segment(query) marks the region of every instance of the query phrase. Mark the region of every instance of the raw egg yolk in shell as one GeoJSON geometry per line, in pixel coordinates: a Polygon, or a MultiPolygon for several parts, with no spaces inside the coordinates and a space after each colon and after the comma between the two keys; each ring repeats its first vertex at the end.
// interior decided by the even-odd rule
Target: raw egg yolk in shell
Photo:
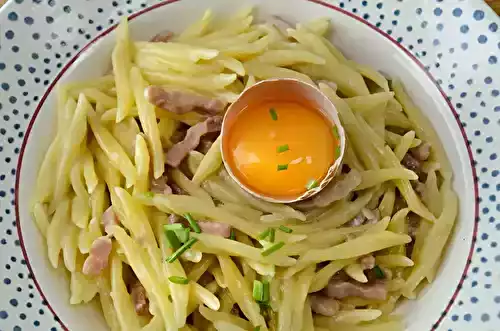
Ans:
{"type": "Polygon", "coordinates": [[[246,107],[239,113],[228,132],[227,142],[224,146],[226,161],[234,174],[242,184],[254,192],[264,196],[279,199],[292,199],[298,197],[310,188],[321,182],[339,154],[340,144],[335,128],[320,110],[291,102],[273,102],[269,101],[246,107]]]}

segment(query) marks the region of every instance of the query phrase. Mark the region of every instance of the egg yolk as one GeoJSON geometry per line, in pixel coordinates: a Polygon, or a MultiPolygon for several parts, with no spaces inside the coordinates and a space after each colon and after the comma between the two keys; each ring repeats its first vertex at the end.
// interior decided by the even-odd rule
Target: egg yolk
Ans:
{"type": "Polygon", "coordinates": [[[335,135],[332,125],[319,110],[296,103],[284,102],[265,102],[243,109],[238,115],[228,132],[227,144],[224,145],[226,159],[233,173],[241,183],[255,192],[268,197],[287,199],[296,197],[305,192],[312,181],[318,183],[324,178],[339,152],[339,142],[335,135]]]}

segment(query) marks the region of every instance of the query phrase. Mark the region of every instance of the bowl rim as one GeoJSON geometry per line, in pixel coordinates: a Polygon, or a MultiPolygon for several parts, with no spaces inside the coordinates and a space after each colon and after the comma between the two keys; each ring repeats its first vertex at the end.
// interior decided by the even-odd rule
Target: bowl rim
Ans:
{"type": "MultiPolygon", "coordinates": [[[[469,253],[460,280],[455,289],[445,308],[441,313],[439,318],[432,324],[430,331],[436,330],[448,313],[455,301],[461,289],[469,269],[474,251],[478,231],[479,209],[479,205],[478,200],[479,196],[477,174],[474,164],[473,153],[465,130],[459,119],[459,115],[451,102],[447,97],[443,90],[432,75],[418,59],[405,47],[384,31],[362,18],[335,5],[326,2],[322,0],[302,0],[304,1],[311,2],[342,14],[363,24],[389,41],[401,51],[421,69],[439,92],[451,111],[463,138],[469,159],[473,178],[474,200],[474,215],[472,237],[469,253]]],[[[37,290],[41,296],[43,301],[54,316],[55,320],[59,323],[63,330],[69,331],[69,329],[59,317],[47,299],[34,273],[24,242],[21,223],[19,215],[19,191],[23,157],[32,130],[37,117],[48,97],[53,91],[59,81],[80,57],[95,44],[100,40],[115,30],[118,24],[114,24],[101,32],[92,39],[65,64],[52,81],[46,90],[38,103],[27,127],[25,135],[22,143],[16,168],[14,205],[15,203],[15,215],[17,222],[17,232],[23,256],[26,262],[26,265],[37,290]]],[[[140,16],[161,7],[182,1],[183,0],[166,0],[138,11],[132,14],[128,15],[128,20],[131,21],[140,16]]]]}

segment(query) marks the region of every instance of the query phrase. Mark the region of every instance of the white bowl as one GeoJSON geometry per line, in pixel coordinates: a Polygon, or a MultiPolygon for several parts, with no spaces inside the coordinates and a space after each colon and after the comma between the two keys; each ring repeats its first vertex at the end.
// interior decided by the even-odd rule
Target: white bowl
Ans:
{"type": "MultiPolygon", "coordinates": [[[[304,21],[319,17],[331,17],[334,27],[333,42],[351,59],[376,68],[388,76],[399,78],[415,102],[432,121],[444,145],[454,172],[453,186],[460,197],[460,217],[436,281],[421,292],[417,300],[404,302],[397,310],[403,315],[408,330],[413,331],[429,330],[437,322],[454,294],[463,274],[472,239],[475,213],[474,186],[471,164],[464,139],[453,112],[435,83],[424,71],[421,65],[394,41],[359,19],[332,7],[302,0],[248,0],[241,2],[222,0],[185,0],[177,2],[166,2],[158,4],[133,16],[130,25],[132,38],[145,41],[164,28],[178,32],[199,18],[208,7],[219,13],[232,14],[246,4],[255,4],[261,16],[278,15],[291,22],[304,21]]],[[[63,270],[53,270],[47,259],[45,242],[30,217],[29,205],[39,165],[52,138],[51,131],[55,125],[55,95],[52,86],[42,99],[28,129],[20,160],[20,170],[17,175],[17,202],[21,239],[28,261],[38,285],[50,306],[58,316],[65,327],[73,331],[108,330],[100,311],[92,306],[70,306],[69,301],[69,280],[63,270]]],[[[114,44],[114,31],[105,31],[80,52],[62,71],[55,81],[66,82],[97,77],[105,73],[109,67],[111,50],[114,44]]]]}

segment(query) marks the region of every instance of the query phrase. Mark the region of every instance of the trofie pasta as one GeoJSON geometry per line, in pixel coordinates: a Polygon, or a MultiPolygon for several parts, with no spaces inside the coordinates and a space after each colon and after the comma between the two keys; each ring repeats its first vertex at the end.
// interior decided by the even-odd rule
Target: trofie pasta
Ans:
{"type": "MultiPolygon", "coordinates": [[[[451,187],[452,170],[436,133],[396,79],[388,79],[373,69],[346,59],[328,39],[329,19],[319,19],[293,26],[276,16],[257,22],[251,9],[245,9],[229,18],[218,18],[209,10],[181,34],[163,33],[148,41],[131,41],[126,19],[118,27],[116,44],[111,56],[113,73],[96,79],[58,86],[57,131],[41,165],[32,212],[36,224],[47,241],[48,257],[53,268],[63,264],[71,275],[71,305],[99,300],[110,330],[312,331],[317,330],[401,331],[405,328],[394,310],[401,300],[417,298],[418,291],[436,277],[440,261],[457,217],[458,197],[451,187]],[[266,78],[293,78],[315,85],[334,103],[346,132],[347,144],[342,171],[326,188],[311,199],[287,205],[267,202],[252,196],[234,182],[222,165],[220,127],[225,108],[245,89],[266,78]],[[56,169],[58,178],[46,174],[56,169]]],[[[287,143],[276,148],[279,154],[290,149],[287,143]]],[[[310,162],[301,156],[293,162],[310,162]]],[[[279,122],[276,113],[271,112],[272,119],[279,122]]]]}

